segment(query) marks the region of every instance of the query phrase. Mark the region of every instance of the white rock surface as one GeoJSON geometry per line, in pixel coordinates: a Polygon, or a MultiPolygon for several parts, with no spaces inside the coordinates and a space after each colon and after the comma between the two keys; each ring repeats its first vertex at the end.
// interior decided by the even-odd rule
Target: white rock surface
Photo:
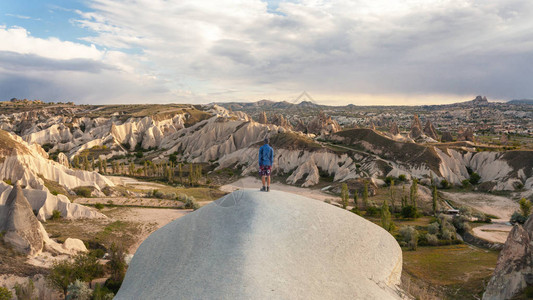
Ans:
{"type": "Polygon", "coordinates": [[[121,288],[115,299],[394,299],[400,298],[401,292],[398,288],[402,266],[402,255],[400,247],[392,236],[380,227],[352,213],[321,202],[292,194],[275,191],[268,193],[249,190],[241,190],[228,195],[163,227],[148,237],[139,248],[131,262],[121,288]]]}

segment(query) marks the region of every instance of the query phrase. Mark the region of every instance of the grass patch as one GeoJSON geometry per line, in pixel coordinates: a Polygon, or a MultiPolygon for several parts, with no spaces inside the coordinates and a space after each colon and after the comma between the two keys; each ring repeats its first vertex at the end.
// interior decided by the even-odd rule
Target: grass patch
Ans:
{"type": "Polygon", "coordinates": [[[482,249],[467,245],[455,245],[431,247],[420,247],[415,251],[407,251],[403,252],[403,267],[405,271],[416,278],[420,279],[433,285],[442,287],[451,298],[458,299],[479,299],[484,291],[484,285],[491,277],[497,261],[498,252],[482,249]]]}

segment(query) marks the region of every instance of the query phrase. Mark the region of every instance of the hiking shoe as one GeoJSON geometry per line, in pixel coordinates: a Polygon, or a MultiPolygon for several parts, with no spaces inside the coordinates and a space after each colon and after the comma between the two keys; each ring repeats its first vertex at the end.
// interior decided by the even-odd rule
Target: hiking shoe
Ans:
{"type": "Polygon", "coordinates": [[[267,190],[265,186],[264,186],[259,190],[262,191],[267,191],[267,190]]]}
{"type": "Polygon", "coordinates": [[[267,193],[268,192],[270,191],[270,187],[268,186],[266,189],[267,193]]]}

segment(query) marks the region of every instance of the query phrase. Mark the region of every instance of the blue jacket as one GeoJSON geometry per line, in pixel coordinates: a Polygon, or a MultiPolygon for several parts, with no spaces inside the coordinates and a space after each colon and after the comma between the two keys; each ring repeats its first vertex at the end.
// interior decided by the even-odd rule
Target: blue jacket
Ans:
{"type": "Polygon", "coordinates": [[[259,148],[259,166],[271,166],[273,165],[274,153],[273,148],[268,145],[269,144],[265,144],[259,148]]]}

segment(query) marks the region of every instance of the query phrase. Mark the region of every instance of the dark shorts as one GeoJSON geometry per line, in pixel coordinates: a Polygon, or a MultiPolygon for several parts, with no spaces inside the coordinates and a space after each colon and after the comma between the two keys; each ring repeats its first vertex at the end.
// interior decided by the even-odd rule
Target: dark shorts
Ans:
{"type": "Polygon", "coordinates": [[[261,176],[270,176],[271,170],[271,166],[266,166],[266,165],[264,166],[260,166],[260,168],[259,172],[261,176]]]}

